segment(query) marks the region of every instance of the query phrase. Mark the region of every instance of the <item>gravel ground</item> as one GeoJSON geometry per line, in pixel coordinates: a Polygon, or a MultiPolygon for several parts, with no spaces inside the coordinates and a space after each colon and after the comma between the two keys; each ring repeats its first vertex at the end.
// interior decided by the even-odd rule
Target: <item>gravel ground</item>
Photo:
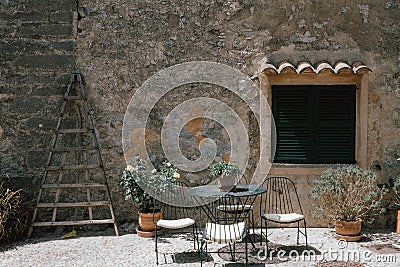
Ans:
{"type": "MultiPolygon", "coordinates": [[[[60,239],[61,234],[39,236],[23,241],[0,247],[0,266],[112,266],[155,266],[154,240],[150,238],[142,238],[134,234],[124,234],[120,236],[113,236],[111,232],[96,233],[97,236],[86,236],[91,234],[78,232],[78,237],[71,239],[60,239]]],[[[293,266],[314,266],[319,262],[325,262],[325,266],[344,266],[329,261],[344,261],[357,263],[362,262],[366,266],[400,266],[400,235],[386,231],[364,231],[364,236],[361,242],[346,243],[336,240],[333,229],[321,228],[308,228],[309,244],[311,249],[320,254],[314,257],[304,259],[300,257],[296,258],[296,250],[300,255],[305,246],[291,247],[295,242],[296,235],[294,229],[280,229],[269,230],[269,239],[272,243],[272,247],[277,251],[284,249],[288,252],[292,251],[291,258],[284,256],[278,260],[276,256],[270,259],[257,258],[257,252],[265,247],[256,242],[256,249],[251,250],[250,261],[254,263],[250,266],[277,266],[282,267],[293,266]]],[[[200,266],[197,254],[193,249],[192,238],[190,234],[182,233],[168,233],[160,238],[159,249],[161,266],[200,266]]],[[[226,256],[213,253],[211,258],[202,266],[244,266],[241,264],[236,264],[223,260],[226,256]]],[[[222,247],[221,245],[210,245],[208,251],[214,251],[222,247]]]]}

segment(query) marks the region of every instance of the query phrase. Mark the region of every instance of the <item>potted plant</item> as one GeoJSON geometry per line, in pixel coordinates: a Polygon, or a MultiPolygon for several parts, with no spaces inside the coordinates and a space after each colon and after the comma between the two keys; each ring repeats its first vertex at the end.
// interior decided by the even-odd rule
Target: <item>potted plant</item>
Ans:
{"type": "Polygon", "coordinates": [[[150,192],[154,194],[161,193],[169,188],[174,181],[180,177],[180,175],[172,164],[168,162],[163,162],[163,163],[159,170],[155,169],[150,172],[146,171],[145,161],[138,156],[136,156],[133,164],[126,167],[121,176],[120,183],[126,190],[125,199],[131,199],[138,205],[139,225],[138,234],[142,236],[152,236],[155,229],[154,221],[155,222],[162,218],[162,211],[158,209],[154,209],[154,199],[150,193],[150,192]]]}
{"type": "Polygon", "coordinates": [[[365,170],[353,165],[345,165],[332,168],[328,168],[323,171],[320,178],[314,181],[315,186],[312,190],[310,197],[316,201],[313,203],[314,209],[314,215],[318,218],[326,218],[334,221],[337,237],[349,241],[357,241],[361,239],[361,230],[362,220],[368,219],[372,220],[371,215],[378,212],[381,208],[381,203],[385,190],[382,188],[378,187],[376,174],[369,170],[365,170]]]}
{"type": "Polygon", "coordinates": [[[218,181],[218,187],[220,191],[229,191],[234,190],[239,179],[238,179],[241,172],[238,166],[234,164],[229,162],[222,161],[212,165],[208,168],[209,172],[209,176],[212,178],[216,178],[220,177],[218,181]]]}

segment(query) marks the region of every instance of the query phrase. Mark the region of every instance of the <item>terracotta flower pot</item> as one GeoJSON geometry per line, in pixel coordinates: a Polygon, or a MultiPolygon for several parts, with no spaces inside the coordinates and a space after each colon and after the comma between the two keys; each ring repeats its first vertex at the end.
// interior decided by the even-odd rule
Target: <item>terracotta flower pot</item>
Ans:
{"type": "MultiPolygon", "coordinates": [[[[139,225],[142,231],[148,231],[148,232],[156,230],[155,229],[155,225],[153,222],[153,212],[139,212],[141,211],[138,212],[139,216],[139,225]]],[[[157,221],[162,218],[162,211],[156,211],[154,214],[154,221],[157,221]]]]}
{"type": "Polygon", "coordinates": [[[339,220],[335,220],[335,228],[336,230],[337,238],[341,239],[345,239],[347,241],[357,241],[361,239],[361,233],[360,235],[362,224],[362,220],[360,219],[355,220],[357,221],[350,221],[350,222],[339,220]]]}

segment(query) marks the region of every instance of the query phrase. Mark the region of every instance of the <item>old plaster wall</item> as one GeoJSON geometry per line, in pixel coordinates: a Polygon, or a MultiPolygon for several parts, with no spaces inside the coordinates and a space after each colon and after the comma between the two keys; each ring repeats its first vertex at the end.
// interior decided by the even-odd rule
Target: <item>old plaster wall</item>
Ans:
{"type": "MultiPolygon", "coordinates": [[[[51,134],[48,128],[54,127],[54,122],[63,91],[68,82],[68,73],[75,65],[83,74],[99,137],[117,217],[120,221],[129,220],[135,213],[131,204],[124,201],[122,189],[118,186],[118,177],[124,167],[121,134],[124,113],[131,98],[140,85],[158,71],[175,64],[196,60],[206,60],[224,63],[240,70],[257,82],[258,69],[262,61],[277,65],[284,60],[296,65],[304,60],[314,64],[325,61],[333,65],[340,60],[351,64],[356,61],[361,61],[372,69],[369,78],[368,133],[368,165],[381,165],[380,175],[385,179],[399,171],[399,164],[394,161],[400,154],[400,24],[400,4],[394,0],[362,1],[315,1],[311,0],[289,1],[244,0],[232,1],[209,0],[201,1],[181,1],[85,0],[73,1],[63,0],[41,3],[26,1],[2,1],[0,14],[2,63],[0,67],[0,127],[1,171],[36,192],[46,148],[51,134]],[[73,13],[77,19],[75,25],[73,13]]],[[[235,95],[222,88],[189,86],[185,88],[186,95],[177,90],[162,100],[153,112],[149,128],[149,147],[157,156],[154,160],[163,160],[159,142],[159,128],[168,111],[183,100],[197,95],[216,97],[230,104],[239,114],[249,129],[253,147],[251,163],[257,161],[258,133],[253,129],[257,126],[248,109],[235,95]]],[[[187,125],[182,142],[185,154],[195,159],[197,155],[196,145],[205,133],[224,144],[227,140],[221,128],[208,120],[196,120],[187,125]]],[[[301,196],[308,211],[309,225],[317,226],[322,224],[311,217],[311,207],[307,196],[313,180],[317,175],[297,173],[295,179],[302,192],[301,196]]],[[[218,156],[223,157],[230,147],[223,147],[218,156]]],[[[199,181],[200,177],[194,177],[192,181],[199,181]]],[[[252,172],[252,164],[247,172],[252,172]]]]}

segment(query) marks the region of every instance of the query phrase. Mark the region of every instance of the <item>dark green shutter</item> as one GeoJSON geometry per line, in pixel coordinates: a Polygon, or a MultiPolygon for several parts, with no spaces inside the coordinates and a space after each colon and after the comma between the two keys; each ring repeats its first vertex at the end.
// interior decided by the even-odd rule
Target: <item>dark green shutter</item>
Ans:
{"type": "Polygon", "coordinates": [[[282,86],[272,86],[272,103],[273,113],[276,125],[277,135],[277,144],[274,162],[289,163],[355,163],[355,103],[356,87],[353,85],[326,85],[322,86],[310,85],[301,86],[284,85],[282,86]]]}
{"type": "Polygon", "coordinates": [[[298,90],[294,90],[283,88],[276,90],[273,87],[273,97],[273,113],[276,125],[277,133],[277,144],[275,161],[280,162],[291,162],[295,161],[300,162],[306,162],[308,158],[309,132],[309,124],[312,122],[308,116],[309,112],[309,107],[308,90],[299,87],[298,90]]]}

